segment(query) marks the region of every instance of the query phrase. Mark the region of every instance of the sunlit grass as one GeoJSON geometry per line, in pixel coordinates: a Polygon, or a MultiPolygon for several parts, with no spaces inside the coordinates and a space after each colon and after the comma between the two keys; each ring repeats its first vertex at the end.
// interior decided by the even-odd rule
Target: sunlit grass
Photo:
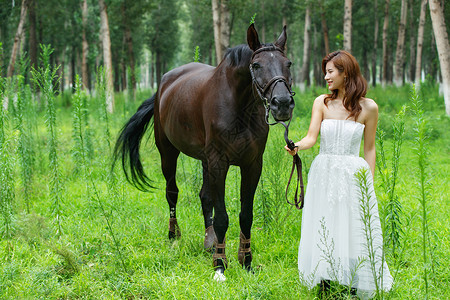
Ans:
{"type": "MultiPolygon", "coordinates": [[[[158,187],[151,193],[143,193],[126,184],[119,168],[113,198],[108,177],[110,149],[107,144],[107,129],[113,143],[120,128],[144,99],[151,96],[151,91],[137,91],[137,102],[126,102],[126,95],[116,95],[116,112],[109,116],[107,125],[96,98],[91,95],[90,128],[92,132],[93,155],[89,165],[93,181],[103,202],[104,210],[95,202],[86,198],[86,177],[75,172],[77,166],[72,154],[74,147],[72,117],[73,108],[59,97],[55,99],[57,149],[61,178],[64,185],[64,230],[59,240],[55,234],[51,208],[53,203],[48,194],[49,171],[48,138],[43,110],[36,117],[37,123],[33,133],[36,137],[36,168],[30,191],[30,213],[26,213],[26,203],[22,193],[17,192],[13,224],[16,229],[12,238],[0,240],[0,298],[93,299],[125,299],[129,298],[172,299],[314,299],[315,291],[309,291],[300,284],[297,267],[298,247],[300,238],[301,212],[285,203],[284,195],[292,160],[284,150],[283,128],[276,126],[271,128],[265,153],[262,177],[255,196],[252,244],[254,274],[250,274],[241,268],[237,259],[239,240],[239,168],[231,167],[226,184],[226,200],[230,221],[227,237],[227,255],[230,263],[225,284],[218,284],[212,280],[213,272],[211,255],[203,250],[203,218],[198,194],[201,186],[201,166],[199,162],[185,156],[179,158],[177,178],[180,191],[177,213],[182,238],[171,243],[167,238],[169,212],[164,189],[165,183],[160,170],[160,159],[151,137],[141,145],[145,170],[158,187]],[[110,230],[105,220],[105,214],[110,217],[110,230]],[[117,251],[117,246],[122,254],[123,263],[117,251]],[[118,242],[114,241],[111,231],[118,242]]],[[[435,277],[431,280],[428,294],[430,299],[445,299],[450,297],[450,293],[447,289],[450,272],[447,267],[450,250],[448,205],[449,135],[444,129],[450,122],[440,108],[431,112],[424,110],[432,131],[428,145],[427,169],[433,173],[427,206],[433,217],[428,224],[431,243],[434,247],[435,277]]],[[[383,296],[388,299],[422,299],[425,295],[422,260],[421,218],[411,218],[409,230],[405,230],[405,248],[393,291],[383,296]]],[[[396,188],[405,216],[421,209],[417,196],[417,166],[411,162],[417,161],[412,117],[408,112],[405,116],[405,136],[402,146],[396,188]]],[[[390,89],[384,101],[382,88],[371,89],[372,97],[377,98],[380,106],[380,124],[387,133],[385,145],[388,150],[392,147],[393,125],[382,118],[392,119],[409,98],[409,89],[390,89]]],[[[298,140],[307,133],[311,105],[317,93],[326,92],[318,88],[296,96],[297,105],[289,136],[292,140],[298,140]]],[[[302,153],[305,181],[307,171],[318,150],[318,145],[302,153]]],[[[375,191],[381,193],[381,178],[375,174],[375,191]]],[[[14,187],[18,192],[21,188],[18,180],[14,187]]],[[[389,267],[394,268],[393,262],[388,260],[389,267]]],[[[438,94],[433,89],[431,95],[438,94]]]]}

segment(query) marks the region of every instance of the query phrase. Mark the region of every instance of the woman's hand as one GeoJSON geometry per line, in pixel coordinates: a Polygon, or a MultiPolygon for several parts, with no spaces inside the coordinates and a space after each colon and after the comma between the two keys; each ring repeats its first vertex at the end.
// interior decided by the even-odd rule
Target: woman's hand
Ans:
{"type": "Polygon", "coordinates": [[[296,153],[297,155],[298,150],[298,146],[296,144],[296,147],[292,150],[291,151],[287,145],[283,148],[291,155],[294,156],[296,153]]]}

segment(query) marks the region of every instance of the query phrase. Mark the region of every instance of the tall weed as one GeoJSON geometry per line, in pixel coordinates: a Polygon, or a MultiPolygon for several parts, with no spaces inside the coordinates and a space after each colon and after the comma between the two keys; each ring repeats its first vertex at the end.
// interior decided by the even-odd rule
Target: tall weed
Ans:
{"type": "Polygon", "coordinates": [[[59,167],[57,148],[58,141],[57,140],[56,116],[55,101],[55,92],[59,89],[54,86],[55,83],[57,87],[60,79],[57,75],[58,67],[52,68],[49,62],[53,49],[49,46],[41,45],[41,50],[42,52],[40,57],[42,65],[38,70],[32,70],[32,78],[35,84],[40,88],[42,95],[42,100],[46,106],[46,118],[45,122],[47,126],[48,138],[48,150],[50,175],[50,186],[49,195],[52,203],[51,208],[53,216],[54,216],[57,229],[56,230],[57,235],[61,237],[62,231],[63,203],[62,202],[62,182],[59,167]]]}
{"type": "Polygon", "coordinates": [[[9,120],[7,112],[4,108],[4,87],[5,81],[0,77],[0,206],[3,222],[1,229],[1,236],[8,238],[12,236],[13,210],[13,205],[15,197],[15,192],[13,172],[14,158],[11,154],[13,153],[11,150],[10,144],[12,139],[9,129],[9,120]]]}
{"type": "Polygon", "coordinates": [[[402,224],[402,206],[395,189],[398,179],[398,173],[401,154],[401,147],[403,143],[405,131],[405,118],[406,106],[403,106],[397,114],[394,120],[393,127],[393,136],[392,157],[390,166],[388,166],[388,162],[386,156],[386,151],[384,143],[385,139],[385,134],[382,129],[378,130],[378,146],[379,151],[377,167],[381,176],[384,200],[383,215],[382,221],[384,221],[385,237],[385,243],[390,246],[392,257],[397,258],[399,249],[401,246],[401,238],[403,233],[402,224]]]}
{"type": "Polygon", "coordinates": [[[428,173],[428,167],[429,163],[428,159],[429,153],[428,146],[429,132],[427,124],[427,121],[424,116],[424,111],[422,107],[422,102],[418,94],[417,88],[413,85],[411,89],[411,104],[414,121],[415,142],[417,154],[418,168],[418,181],[419,193],[418,197],[421,208],[422,236],[421,247],[422,245],[423,271],[423,278],[425,285],[425,294],[428,299],[429,295],[429,284],[428,280],[430,271],[434,273],[433,255],[430,238],[429,223],[429,212],[428,203],[430,184],[430,179],[428,173]]]}

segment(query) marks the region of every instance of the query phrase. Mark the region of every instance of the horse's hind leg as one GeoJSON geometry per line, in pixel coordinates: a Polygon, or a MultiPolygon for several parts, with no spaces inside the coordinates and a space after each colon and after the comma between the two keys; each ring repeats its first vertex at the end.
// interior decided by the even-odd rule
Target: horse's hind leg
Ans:
{"type": "Polygon", "coordinates": [[[161,160],[162,171],[166,181],[166,198],[169,205],[170,212],[169,227],[169,239],[173,239],[181,236],[180,228],[179,228],[176,217],[176,208],[178,196],[178,188],[176,182],[176,177],[177,159],[179,155],[180,151],[173,146],[167,139],[163,139],[161,142],[157,142],[157,146],[160,152],[161,160]]]}
{"type": "Polygon", "coordinates": [[[212,250],[216,236],[214,231],[213,224],[213,201],[209,192],[208,181],[208,171],[206,162],[202,162],[203,172],[203,181],[202,188],[199,195],[201,200],[202,208],[204,219],[205,229],[204,248],[209,251],[212,250]]]}

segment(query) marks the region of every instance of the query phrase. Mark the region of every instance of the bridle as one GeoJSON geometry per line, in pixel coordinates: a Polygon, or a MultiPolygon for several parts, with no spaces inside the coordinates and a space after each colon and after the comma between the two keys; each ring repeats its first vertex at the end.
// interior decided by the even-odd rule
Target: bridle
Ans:
{"type": "Polygon", "coordinates": [[[268,125],[274,125],[279,122],[269,123],[269,119],[270,105],[268,98],[264,96],[268,90],[271,90],[269,99],[272,99],[273,92],[275,85],[281,82],[285,84],[285,85],[292,97],[296,94],[293,92],[290,85],[285,77],[281,75],[276,76],[271,79],[263,86],[258,82],[254,74],[253,67],[253,60],[255,55],[261,52],[266,51],[280,51],[284,56],[284,51],[280,48],[274,45],[268,46],[262,47],[253,52],[250,63],[249,67],[252,80],[253,93],[255,89],[259,97],[262,101],[265,108],[265,120],[268,125]]]}
{"type": "MultiPolygon", "coordinates": [[[[273,45],[262,47],[253,52],[249,67],[252,80],[252,85],[253,93],[256,91],[259,97],[262,101],[265,108],[265,122],[269,125],[282,124],[285,128],[284,137],[288,147],[291,151],[297,147],[288,137],[289,128],[292,118],[291,114],[288,124],[282,121],[276,121],[272,123],[269,122],[270,108],[269,100],[264,96],[270,88],[271,90],[269,99],[272,98],[274,87],[280,82],[284,83],[292,97],[296,94],[292,91],[291,86],[286,78],[280,75],[274,77],[263,86],[258,82],[254,74],[253,67],[253,60],[255,55],[264,51],[278,51],[284,54],[284,51],[280,48],[273,45]]],[[[297,152],[293,157],[293,164],[289,180],[286,188],[285,197],[288,204],[293,205],[298,209],[302,209],[304,204],[304,187],[302,173],[302,162],[297,152]],[[294,203],[291,203],[288,199],[288,190],[295,168],[297,171],[297,184],[294,199],[294,203]],[[300,185],[300,196],[298,193],[299,183],[300,185]]]]}

